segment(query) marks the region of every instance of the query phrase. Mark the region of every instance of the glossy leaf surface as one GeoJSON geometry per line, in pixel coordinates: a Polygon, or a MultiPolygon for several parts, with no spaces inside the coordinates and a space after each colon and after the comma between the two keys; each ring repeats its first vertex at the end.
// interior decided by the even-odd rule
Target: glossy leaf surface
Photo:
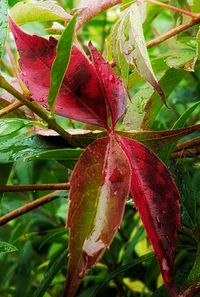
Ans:
{"type": "MultiPolygon", "coordinates": [[[[84,54],[75,46],[73,46],[69,66],[58,96],[55,108],[55,112],[60,115],[91,124],[107,127],[107,117],[106,104],[94,67],[84,54]]],[[[56,49],[57,41],[52,37],[48,40],[36,35],[30,35],[22,30],[10,18],[10,27],[14,36],[20,57],[20,64],[22,72],[21,76],[31,93],[32,97],[49,110],[49,107],[47,101],[50,84],[50,69],[56,55],[56,49]]]]}
{"type": "Polygon", "coordinates": [[[22,25],[29,22],[35,22],[40,21],[38,22],[47,21],[60,21],[58,20],[65,21],[70,20],[72,17],[60,6],[54,1],[50,0],[42,1],[31,1],[33,0],[24,2],[26,1],[16,3],[11,9],[10,12],[11,15],[16,22],[17,24],[22,25]]]}
{"type": "Polygon", "coordinates": [[[125,202],[129,193],[130,179],[130,168],[127,157],[115,139],[111,137],[106,137],[93,142],[82,155],[77,164],[73,172],[70,183],[70,203],[68,215],[68,226],[70,229],[70,235],[69,250],[70,256],[68,268],[68,279],[65,296],[73,297],[81,280],[90,267],[94,265],[102,255],[106,248],[110,246],[112,239],[120,224],[124,211],[125,202]]]}
{"type": "Polygon", "coordinates": [[[113,30],[112,39],[112,50],[114,59],[118,62],[118,56],[123,53],[129,65],[134,65],[141,76],[145,78],[154,88],[158,92],[161,97],[163,101],[165,101],[165,97],[163,92],[157,80],[153,71],[145,42],[143,31],[142,23],[143,15],[143,6],[146,4],[141,2],[142,3],[134,3],[124,11],[120,20],[115,26],[113,30]]]}
{"type": "Polygon", "coordinates": [[[48,102],[51,109],[52,114],[54,115],[54,108],[58,94],[68,67],[70,61],[71,51],[73,43],[74,32],[75,28],[76,20],[76,16],[74,16],[64,31],[58,43],[56,56],[51,69],[51,78],[50,89],[48,95],[48,102]]]}
{"type": "Polygon", "coordinates": [[[116,76],[112,68],[109,64],[109,63],[105,61],[101,55],[92,44],[90,42],[89,47],[90,51],[93,61],[94,66],[96,69],[105,99],[109,107],[110,113],[111,113],[112,123],[113,128],[114,128],[117,122],[121,117],[124,113],[126,108],[126,91],[122,81],[121,78],[116,76]]]}
{"type": "Polygon", "coordinates": [[[176,249],[176,244],[177,232],[180,221],[179,200],[179,193],[175,184],[170,174],[164,164],[147,148],[143,145],[133,140],[127,138],[121,137],[122,146],[128,157],[131,165],[132,171],[131,193],[144,225],[148,236],[152,244],[158,259],[165,284],[173,291],[174,273],[174,257],[176,249]]]}
{"type": "Polygon", "coordinates": [[[0,59],[1,57],[2,56],[5,44],[7,31],[7,21],[8,5],[8,1],[6,0],[1,0],[0,7],[0,59]]]}

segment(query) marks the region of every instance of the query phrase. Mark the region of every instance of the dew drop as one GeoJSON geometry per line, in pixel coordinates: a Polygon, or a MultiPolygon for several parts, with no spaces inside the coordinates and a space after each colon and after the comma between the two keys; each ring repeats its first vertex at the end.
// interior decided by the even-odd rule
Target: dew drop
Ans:
{"type": "Polygon", "coordinates": [[[161,222],[159,218],[160,217],[156,217],[156,220],[158,228],[161,228],[161,222]]]}
{"type": "Polygon", "coordinates": [[[109,81],[113,83],[115,82],[115,78],[114,75],[110,74],[112,75],[109,75],[109,81]]]}
{"type": "Polygon", "coordinates": [[[167,260],[164,258],[163,258],[161,263],[163,271],[164,270],[165,271],[169,271],[169,267],[167,263],[167,260]]]}

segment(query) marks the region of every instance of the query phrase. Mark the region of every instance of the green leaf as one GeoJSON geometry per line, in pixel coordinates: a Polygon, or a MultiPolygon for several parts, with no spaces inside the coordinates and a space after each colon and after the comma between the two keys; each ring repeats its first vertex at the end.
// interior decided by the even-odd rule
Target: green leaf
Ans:
{"type": "Polygon", "coordinates": [[[197,59],[200,60],[200,26],[196,37],[197,39],[197,50],[196,55],[197,53],[197,59]]]}
{"type": "Polygon", "coordinates": [[[59,270],[65,265],[66,261],[67,253],[67,249],[63,250],[65,251],[62,250],[56,258],[53,258],[48,267],[44,278],[42,282],[35,292],[34,295],[34,297],[43,297],[45,293],[49,287],[51,283],[56,276],[59,270]]]}
{"type": "Polygon", "coordinates": [[[84,150],[85,149],[71,149],[65,148],[67,149],[60,149],[48,150],[36,153],[37,154],[33,154],[27,159],[31,160],[32,159],[51,160],[64,160],[76,162],[79,158],[82,152],[83,154],[84,150]]]}
{"type": "MultiPolygon", "coordinates": [[[[167,65],[171,68],[181,69],[183,70],[190,71],[194,71],[195,63],[196,65],[197,55],[197,38],[195,38],[195,40],[196,48],[183,43],[177,42],[175,46],[174,44],[175,49],[169,52],[169,55],[167,59],[166,60],[167,65]]],[[[190,40],[191,42],[191,37],[190,40]]]]}
{"type": "Polygon", "coordinates": [[[111,37],[111,41],[113,56],[120,69],[122,68],[119,62],[121,60],[120,56],[123,54],[126,60],[129,65],[134,65],[141,76],[145,78],[154,88],[159,94],[164,102],[164,95],[162,90],[155,76],[149,57],[144,37],[142,24],[144,3],[134,3],[127,9],[123,12],[122,17],[119,21],[115,26],[111,37]]]}
{"type": "Polygon", "coordinates": [[[152,253],[149,253],[136,259],[131,263],[129,264],[123,265],[120,267],[116,269],[107,275],[103,281],[98,284],[93,292],[90,296],[91,297],[95,297],[104,286],[110,281],[114,278],[121,274],[121,273],[125,272],[130,269],[134,267],[135,266],[155,257],[156,256],[152,253]]]}
{"type": "Polygon", "coordinates": [[[11,253],[18,251],[18,249],[14,246],[9,243],[1,241],[0,242],[0,254],[11,253]]]}
{"type": "MultiPolygon", "coordinates": [[[[0,185],[4,185],[6,184],[9,177],[10,173],[12,169],[13,164],[11,163],[7,164],[0,164],[0,185]]],[[[2,192],[0,192],[0,202],[2,198],[4,193],[2,192]]]]}
{"type": "Polygon", "coordinates": [[[14,295],[14,297],[22,297],[20,296],[26,297],[31,295],[27,294],[29,293],[29,291],[31,280],[31,264],[30,266],[32,256],[31,254],[32,250],[32,246],[30,241],[26,241],[21,251],[17,268],[16,279],[16,291],[14,295]]]}
{"type": "Polygon", "coordinates": [[[199,243],[197,250],[195,262],[189,274],[188,278],[188,282],[191,283],[196,282],[194,281],[199,281],[200,277],[200,245],[199,243]]]}
{"type": "MultiPolygon", "coordinates": [[[[134,96],[132,100],[128,102],[127,108],[127,112],[124,118],[124,124],[127,130],[137,129],[141,128],[145,130],[151,129],[152,126],[156,118],[158,113],[163,105],[160,100],[159,95],[155,92],[153,90],[146,82],[134,96]]],[[[165,74],[161,74],[160,84],[165,93],[166,97],[168,97],[185,75],[184,71],[173,69],[169,69],[165,74]]]]}
{"type": "Polygon", "coordinates": [[[194,230],[196,227],[196,213],[197,215],[196,207],[197,209],[196,193],[194,192],[192,180],[187,168],[186,169],[183,165],[179,164],[179,165],[176,169],[176,175],[175,180],[180,192],[181,196],[181,204],[180,202],[181,210],[181,220],[184,226],[186,226],[189,228],[194,230]]]}
{"type": "MultiPolygon", "coordinates": [[[[198,101],[188,108],[179,118],[175,123],[172,128],[172,130],[176,129],[181,128],[184,126],[187,121],[189,117],[196,108],[200,106],[200,101],[198,101]]],[[[161,159],[165,162],[169,159],[172,153],[172,152],[176,146],[177,141],[172,144],[168,145],[164,148],[160,154],[161,159]]]]}
{"type": "Polygon", "coordinates": [[[10,14],[17,24],[22,25],[29,22],[53,21],[57,21],[59,20],[66,21],[71,19],[71,15],[70,15],[61,7],[53,1],[49,0],[45,1],[27,1],[29,2],[22,1],[13,6],[10,11],[10,14]]]}
{"type": "Polygon", "coordinates": [[[56,101],[57,96],[59,92],[62,82],[67,70],[70,59],[73,42],[74,33],[76,22],[76,16],[74,16],[65,29],[60,38],[57,48],[57,54],[51,69],[51,83],[49,92],[48,97],[48,102],[51,109],[51,112],[54,117],[54,108],[56,101]]]}
{"type": "Polygon", "coordinates": [[[200,12],[200,1],[198,0],[193,0],[192,11],[198,13],[200,12]]]}
{"type": "Polygon", "coordinates": [[[6,39],[7,31],[7,22],[8,8],[8,4],[7,0],[1,0],[0,5],[0,60],[3,53],[6,39]]]}
{"type": "Polygon", "coordinates": [[[19,134],[23,128],[27,129],[34,125],[36,123],[33,121],[23,119],[15,118],[17,119],[9,118],[3,118],[5,119],[0,119],[0,141],[1,141],[7,137],[10,138],[14,136],[15,135],[19,134]]]}

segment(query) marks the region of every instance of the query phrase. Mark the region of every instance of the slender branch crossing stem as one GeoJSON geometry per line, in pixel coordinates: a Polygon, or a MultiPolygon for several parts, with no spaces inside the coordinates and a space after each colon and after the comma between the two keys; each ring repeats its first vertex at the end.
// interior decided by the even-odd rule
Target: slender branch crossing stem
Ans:
{"type": "MultiPolygon", "coordinates": [[[[110,0],[108,1],[102,1],[102,4],[96,6],[95,9],[87,8],[85,9],[88,9],[84,11],[84,15],[81,19],[81,16],[80,19],[77,25],[76,30],[77,31],[87,22],[91,19],[98,15],[100,13],[101,13],[114,6],[121,3],[123,1],[121,0],[110,0]]],[[[82,8],[81,6],[80,8],[82,8]]]]}
{"type": "Polygon", "coordinates": [[[198,13],[193,13],[189,11],[185,10],[182,9],[168,4],[155,0],[145,0],[159,6],[163,7],[176,12],[182,14],[186,15],[192,18],[199,18],[200,16],[200,14],[198,13]]]}
{"type": "Polygon", "coordinates": [[[200,147],[200,137],[195,137],[197,138],[193,138],[189,140],[188,140],[176,145],[176,148],[174,152],[180,151],[181,150],[190,148],[194,146],[199,145],[200,147]]]}
{"type": "Polygon", "coordinates": [[[0,225],[3,225],[16,218],[38,207],[56,199],[59,197],[59,191],[55,191],[42,197],[28,203],[23,206],[18,208],[7,214],[1,217],[0,218],[0,225]]]}
{"type": "Polygon", "coordinates": [[[197,18],[191,19],[189,22],[182,24],[179,26],[170,30],[162,35],[159,36],[153,39],[146,43],[147,48],[149,48],[159,44],[168,39],[189,28],[196,24],[200,23],[200,16],[197,18]]]}
{"type": "Polygon", "coordinates": [[[195,283],[189,286],[182,291],[178,296],[179,297],[192,297],[197,293],[200,291],[200,282],[196,282],[198,283],[195,283]]]}
{"type": "Polygon", "coordinates": [[[31,191],[56,190],[67,190],[70,188],[70,184],[68,183],[59,183],[57,184],[41,184],[23,185],[10,185],[0,186],[0,192],[16,192],[31,191]]]}
{"type": "Polygon", "coordinates": [[[0,110],[0,117],[2,117],[17,109],[22,106],[24,105],[19,101],[17,99],[16,101],[10,104],[4,108],[0,110]]]}
{"type": "Polygon", "coordinates": [[[21,103],[25,105],[29,108],[37,115],[47,123],[49,128],[54,130],[65,139],[72,145],[73,145],[73,141],[70,134],[63,129],[54,119],[43,111],[35,102],[31,102],[28,97],[24,95],[19,92],[8,83],[3,76],[0,75],[0,87],[1,87],[6,90],[21,102],[21,103]]]}

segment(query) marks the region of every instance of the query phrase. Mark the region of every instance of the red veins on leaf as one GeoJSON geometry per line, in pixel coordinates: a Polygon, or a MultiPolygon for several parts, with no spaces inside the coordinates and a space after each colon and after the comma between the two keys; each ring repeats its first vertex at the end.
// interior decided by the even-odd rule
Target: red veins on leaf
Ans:
{"type": "MultiPolygon", "coordinates": [[[[89,47],[92,59],[92,63],[87,57],[75,44],[72,48],[71,59],[56,102],[55,110],[57,114],[87,123],[101,126],[107,129],[109,136],[101,138],[92,143],[81,156],[75,167],[70,180],[71,187],[69,197],[70,201],[67,224],[70,230],[68,276],[64,296],[74,297],[82,278],[87,272],[102,256],[106,248],[110,246],[113,238],[121,222],[127,197],[131,193],[157,257],[165,283],[172,295],[176,296],[174,285],[174,259],[176,248],[177,231],[180,222],[179,199],[179,193],[171,176],[164,164],[146,147],[138,142],[118,135],[114,130],[115,126],[125,111],[126,90],[120,78],[116,76],[111,67],[103,58],[90,42],[89,47]],[[111,118],[111,129],[108,125],[111,118]]],[[[50,84],[50,73],[52,64],[55,58],[57,41],[52,37],[48,40],[38,36],[25,33],[10,19],[10,27],[14,35],[20,58],[21,76],[31,93],[32,97],[48,109],[47,101],[50,84]]]]}

